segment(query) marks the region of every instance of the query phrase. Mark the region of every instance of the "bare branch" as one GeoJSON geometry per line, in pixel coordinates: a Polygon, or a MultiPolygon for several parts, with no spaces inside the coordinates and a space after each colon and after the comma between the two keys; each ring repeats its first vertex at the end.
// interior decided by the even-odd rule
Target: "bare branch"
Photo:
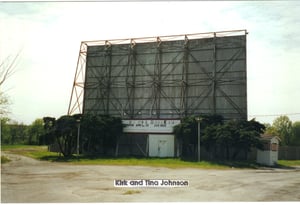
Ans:
{"type": "Polygon", "coordinates": [[[11,60],[10,61],[11,56],[7,57],[0,65],[0,86],[10,77],[15,73],[15,68],[17,64],[17,61],[20,55],[21,51],[11,60]]]}
{"type": "MultiPolygon", "coordinates": [[[[18,54],[13,57],[11,56],[6,57],[3,62],[0,62],[0,88],[3,84],[9,78],[15,73],[15,68],[17,64],[18,59],[20,55],[21,51],[19,51],[18,54]]],[[[9,97],[0,89],[0,115],[1,117],[7,115],[9,112],[9,106],[10,104],[9,97]]]]}

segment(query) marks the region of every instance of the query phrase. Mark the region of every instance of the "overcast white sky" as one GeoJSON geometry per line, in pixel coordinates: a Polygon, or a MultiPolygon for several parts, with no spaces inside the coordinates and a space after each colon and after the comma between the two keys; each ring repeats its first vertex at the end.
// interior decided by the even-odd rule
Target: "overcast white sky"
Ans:
{"type": "Polygon", "coordinates": [[[22,50],[16,69],[17,71],[2,88],[10,97],[12,102],[10,119],[29,124],[37,118],[48,116],[58,117],[67,113],[75,70],[81,41],[90,40],[100,40],[120,38],[149,37],[154,36],[198,33],[242,29],[246,29],[250,33],[247,37],[248,105],[249,120],[254,117],[261,122],[271,123],[277,116],[262,117],[261,115],[272,115],[287,114],[292,121],[300,121],[300,22],[299,18],[300,10],[300,1],[237,1],[229,2],[225,1],[187,2],[174,2],[70,2],[15,2],[0,2],[0,62],[10,55],[15,55],[22,50]]]}

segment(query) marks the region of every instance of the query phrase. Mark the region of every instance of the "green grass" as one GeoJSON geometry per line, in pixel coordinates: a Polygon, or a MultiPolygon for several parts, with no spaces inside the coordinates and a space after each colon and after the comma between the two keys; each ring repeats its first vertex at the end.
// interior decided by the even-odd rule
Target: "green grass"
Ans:
{"type": "MultiPolygon", "coordinates": [[[[60,156],[56,153],[52,152],[48,152],[47,146],[39,146],[17,145],[5,145],[1,147],[3,151],[11,153],[18,154],[41,160],[53,162],[65,162],[76,165],[119,165],[140,166],[163,167],[176,169],[177,168],[190,168],[213,169],[230,169],[234,168],[243,169],[256,169],[262,167],[253,161],[204,161],[198,162],[184,161],[180,159],[176,158],[147,158],[125,157],[117,157],[119,158],[81,155],[77,157],[75,156],[67,158],[60,156]]],[[[278,160],[278,167],[283,167],[288,168],[292,166],[300,166],[300,160],[278,160]]]]}
{"type": "Polygon", "coordinates": [[[24,149],[22,148],[27,149],[40,149],[41,147],[42,146],[27,145],[1,145],[1,150],[4,151],[10,151],[18,149],[24,149]]]}
{"type": "Polygon", "coordinates": [[[87,158],[79,159],[79,161],[75,161],[78,159],[72,160],[72,163],[79,164],[83,164],[92,165],[90,164],[99,165],[122,165],[141,166],[162,167],[170,168],[174,169],[179,168],[193,168],[214,169],[223,169],[230,168],[224,164],[220,164],[216,162],[200,161],[202,162],[193,162],[183,161],[177,158],[135,158],[132,157],[128,158],[103,158],[91,159],[87,158]]]}
{"type": "Polygon", "coordinates": [[[60,156],[56,153],[48,152],[46,146],[39,146],[17,145],[2,145],[2,150],[10,153],[23,155],[40,160],[44,160],[52,162],[67,162],[71,164],[84,165],[119,165],[142,166],[160,167],[173,168],[191,168],[214,169],[223,169],[242,168],[257,168],[257,164],[253,162],[233,161],[206,161],[196,162],[184,161],[180,159],[176,158],[146,158],[124,157],[115,158],[111,157],[99,157],[95,156],[81,155],[77,157],[75,156],[67,158],[60,156]]]}
{"type": "Polygon", "coordinates": [[[293,166],[300,166],[300,160],[278,160],[278,163],[276,163],[280,166],[284,166],[288,167],[293,166]]]}
{"type": "Polygon", "coordinates": [[[11,161],[7,156],[1,156],[1,164],[7,163],[11,161]]]}
{"type": "Polygon", "coordinates": [[[212,162],[205,161],[197,162],[193,162],[183,161],[177,158],[146,158],[124,157],[115,158],[109,157],[101,157],[83,156],[66,158],[62,157],[52,156],[45,156],[39,159],[55,162],[66,162],[77,165],[117,165],[144,166],[159,167],[174,168],[172,169],[181,168],[192,168],[215,169],[224,169],[231,168],[231,164],[230,167],[224,163],[212,162]]]}
{"type": "Polygon", "coordinates": [[[9,153],[22,155],[37,159],[41,159],[46,156],[58,156],[58,154],[53,152],[48,152],[47,146],[43,146],[25,145],[1,145],[1,150],[9,153]]]}

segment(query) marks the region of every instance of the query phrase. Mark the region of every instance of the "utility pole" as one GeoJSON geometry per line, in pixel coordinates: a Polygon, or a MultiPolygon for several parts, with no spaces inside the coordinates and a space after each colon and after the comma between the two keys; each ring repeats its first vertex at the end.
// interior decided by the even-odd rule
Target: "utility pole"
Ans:
{"type": "Polygon", "coordinates": [[[79,144],[80,130],[80,119],[78,119],[76,120],[78,128],[77,139],[77,157],[79,157],[79,144]]]}
{"type": "Polygon", "coordinates": [[[201,159],[201,155],[200,157],[201,150],[200,145],[201,147],[200,140],[200,123],[202,119],[201,117],[196,117],[195,120],[197,121],[198,125],[198,142],[197,140],[198,144],[198,150],[197,148],[198,152],[198,163],[201,159]]]}

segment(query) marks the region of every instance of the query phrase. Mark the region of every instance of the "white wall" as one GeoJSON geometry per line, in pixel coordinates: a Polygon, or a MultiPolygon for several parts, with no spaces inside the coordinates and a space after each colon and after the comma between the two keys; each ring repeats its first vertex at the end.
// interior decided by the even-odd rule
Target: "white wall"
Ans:
{"type": "Polygon", "coordinates": [[[274,165],[271,162],[270,157],[271,159],[270,155],[270,151],[267,151],[257,150],[257,163],[262,164],[268,165],[270,166],[274,165]]]}
{"type": "Polygon", "coordinates": [[[272,137],[268,143],[268,149],[266,150],[257,150],[257,163],[263,164],[267,165],[272,166],[276,164],[278,160],[278,147],[279,142],[277,137],[272,137]],[[277,146],[273,147],[272,145],[273,143],[277,145],[277,146]],[[274,148],[276,149],[273,149],[274,148]]]}
{"type": "Polygon", "coordinates": [[[174,157],[174,135],[155,134],[150,134],[149,137],[149,156],[152,157],[174,157]]]}

